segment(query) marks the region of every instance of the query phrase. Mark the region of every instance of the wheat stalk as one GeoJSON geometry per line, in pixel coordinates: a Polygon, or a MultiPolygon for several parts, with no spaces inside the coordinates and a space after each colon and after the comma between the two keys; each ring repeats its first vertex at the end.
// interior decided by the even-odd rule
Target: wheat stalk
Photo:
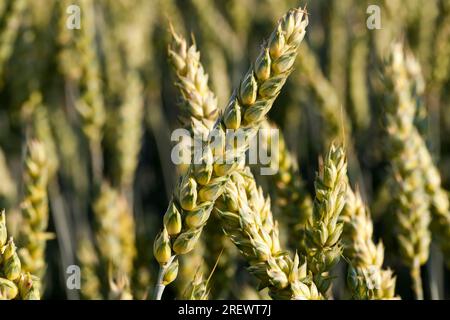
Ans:
{"type": "MultiPolygon", "coordinates": [[[[176,86],[180,93],[180,100],[179,104],[180,114],[179,119],[182,126],[188,129],[191,133],[200,135],[202,138],[207,136],[218,116],[218,111],[217,100],[214,94],[210,89],[208,83],[208,77],[200,60],[200,53],[197,48],[194,40],[190,46],[182,35],[176,33],[172,25],[170,25],[171,41],[168,48],[168,56],[177,79],[176,86]]],[[[177,284],[183,297],[192,298],[186,296],[189,289],[195,290],[195,286],[191,279],[193,274],[207,272],[207,266],[205,257],[206,247],[203,242],[204,239],[200,239],[194,250],[183,256],[181,260],[180,279],[177,284]]],[[[193,140],[192,137],[184,137],[183,152],[184,159],[187,163],[180,164],[178,168],[180,174],[185,174],[191,160],[192,144],[193,140]]]]}
{"type": "Polygon", "coordinates": [[[265,199],[261,188],[257,188],[251,173],[248,169],[232,173],[231,178],[226,185],[226,191],[217,201],[215,210],[221,219],[224,231],[238,248],[249,263],[249,271],[260,280],[259,290],[268,287],[270,296],[275,299],[320,299],[321,297],[314,283],[308,282],[306,263],[300,264],[300,257],[296,253],[293,259],[281,249],[277,222],[273,220],[269,198],[265,199]]]}
{"type": "Polygon", "coordinates": [[[254,66],[241,81],[239,88],[232,97],[223,114],[214,125],[213,129],[218,132],[220,137],[225,137],[226,129],[241,129],[247,139],[242,147],[232,146],[230,151],[223,148],[216,148],[214,155],[211,149],[212,135],[204,145],[206,149],[201,165],[191,165],[187,172],[178,183],[168,210],[165,215],[175,219],[164,219],[175,223],[166,223],[163,230],[155,241],[155,256],[161,267],[155,291],[155,298],[160,299],[164,287],[163,281],[164,275],[173,261],[177,261],[175,256],[188,253],[193,249],[211,212],[214,202],[223,191],[223,187],[229,174],[233,172],[244,155],[249,143],[249,139],[253,137],[261,121],[269,110],[291,71],[299,44],[303,39],[308,21],[305,11],[298,9],[292,9],[279,22],[268,43],[263,49],[254,66]],[[221,164],[211,159],[218,159],[233,154],[234,162],[221,164]]]}
{"type": "Polygon", "coordinates": [[[19,235],[19,242],[22,247],[18,252],[22,262],[22,267],[24,271],[34,274],[43,279],[46,267],[45,257],[46,241],[54,236],[47,232],[49,218],[47,189],[48,183],[48,172],[47,155],[45,147],[39,140],[33,140],[28,144],[25,162],[24,184],[25,190],[24,198],[21,204],[23,218],[20,226],[19,235]]]}
{"type": "Polygon", "coordinates": [[[339,261],[342,250],[342,246],[340,240],[343,229],[343,223],[338,221],[345,204],[345,197],[347,185],[347,163],[344,148],[331,145],[330,149],[319,169],[315,183],[316,195],[314,201],[313,213],[306,227],[306,256],[309,268],[313,275],[314,281],[322,294],[325,296],[331,284],[329,272],[334,265],[339,261]]]}
{"type": "Polygon", "coordinates": [[[342,242],[344,250],[344,255],[350,263],[348,273],[348,283],[352,293],[353,298],[359,300],[369,300],[391,299],[395,298],[395,288],[396,280],[391,270],[382,268],[384,257],[384,247],[381,241],[377,245],[373,240],[373,224],[365,205],[362,200],[359,191],[354,192],[350,187],[347,187],[346,198],[346,204],[340,218],[344,223],[344,228],[342,236],[342,242]]]}
{"type": "Polygon", "coordinates": [[[6,216],[4,210],[0,212],[0,300],[10,300],[14,299],[25,300],[40,300],[39,286],[39,278],[33,276],[28,272],[24,272],[22,269],[22,263],[17,252],[17,249],[11,236],[9,239],[6,224],[6,216]]]}
{"type": "Polygon", "coordinates": [[[181,94],[181,101],[180,105],[181,117],[181,122],[184,126],[189,127],[194,133],[198,134],[202,137],[206,137],[211,130],[218,116],[218,111],[217,100],[214,94],[209,87],[208,82],[208,77],[200,60],[200,52],[198,51],[195,43],[189,46],[184,38],[175,32],[172,26],[170,26],[172,41],[168,49],[168,55],[176,75],[177,79],[176,85],[181,94]]]}

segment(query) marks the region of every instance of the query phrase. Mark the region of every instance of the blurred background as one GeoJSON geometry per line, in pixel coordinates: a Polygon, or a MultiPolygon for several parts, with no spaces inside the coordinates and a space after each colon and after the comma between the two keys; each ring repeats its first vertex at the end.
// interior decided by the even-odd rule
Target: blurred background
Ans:
{"type": "MultiPolygon", "coordinates": [[[[404,300],[412,297],[408,270],[399,261],[395,242],[390,231],[389,198],[384,182],[389,169],[383,149],[383,117],[384,89],[382,67],[392,41],[402,39],[420,61],[425,89],[420,117],[420,129],[440,170],[444,188],[450,189],[450,0],[373,0],[316,0],[312,1],[266,0],[0,0],[0,208],[6,209],[10,233],[20,235],[21,205],[26,187],[23,176],[27,145],[31,139],[39,139],[47,149],[49,222],[47,230],[55,236],[46,243],[45,258],[44,299],[117,298],[104,290],[112,278],[103,260],[120,260],[127,255],[128,284],[123,284],[119,275],[115,285],[130,286],[135,298],[143,299],[156,276],[157,265],[152,256],[153,241],[159,229],[177,177],[177,170],[171,159],[171,132],[180,126],[175,77],[168,61],[169,21],[177,32],[195,41],[220,106],[224,108],[232,92],[255,58],[262,43],[270,34],[276,22],[289,8],[307,5],[310,23],[295,69],[268,117],[282,129],[287,147],[294,154],[308,190],[313,194],[313,184],[319,156],[324,154],[331,142],[345,135],[349,149],[349,171],[370,207],[377,237],[382,239],[386,248],[386,262],[397,274],[397,292],[404,300]],[[66,267],[75,264],[82,268],[82,290],[69,290],[66,285],[66,267]],[[79,7],[81,29],[67,29],[67,22],[79,7]],[[372,28],[369,19],[379,8],[381,29],[372,28]],[[117,249],[117,241],[125,242],[134,248],[117,249]]],[[[224,278],[214,284],[213,298],[265,298],[264,293],[257,293],[255,282],[245,271],[245,261],[231,254],[233,268],[223,271],[224,278]]],[[[421,269],[426,298],[448,298],[450,294],[450,279],[439,251],[433,243],[429,262],[421,269]]],[[[183,287],[194,275],[204,253],[194,252],[176,284],[167,288],[167,298],[179,297],[183,287]]],[[[335,298],[347,298],[343,265],[336,269],[335,298]]],[[[270,177],[258,177],[258,181],[270,195],[270,177]]]]}

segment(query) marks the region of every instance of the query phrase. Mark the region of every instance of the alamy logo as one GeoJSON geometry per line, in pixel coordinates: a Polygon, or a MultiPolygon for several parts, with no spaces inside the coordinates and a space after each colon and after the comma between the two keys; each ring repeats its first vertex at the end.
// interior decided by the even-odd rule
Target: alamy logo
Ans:
{"type": "Polygon", "coordinates": [[[381,8],[377,5],[369,5],[367,8],[366,13],[369,15],[366,21],[366,25],[369,30],[373,30],[377,29],[377,30],[381,29],[381,8]]]}
{"type": "Polygon", "coordinates": [[[67,17],[66,24],[67,29],[73,30],[74,29],[81,29],[81,10],[79,6],[77,5],[71,5],[67,7],[66,12],[69,16],[67,17]]]}
{"type": "Polygon", "coordinates": [[[67,288],[71,290],[79,290],[81,286],[81,271],[79,266],[75,265],[71,265],[67,267],[66,272],[67,276],[66,283],[67,288]]]}

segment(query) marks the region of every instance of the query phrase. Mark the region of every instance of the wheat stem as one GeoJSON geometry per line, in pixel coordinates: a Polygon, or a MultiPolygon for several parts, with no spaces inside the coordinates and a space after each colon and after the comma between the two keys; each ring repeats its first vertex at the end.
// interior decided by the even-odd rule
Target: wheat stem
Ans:
{"type": "Polygon", "coordinates": [[[420,266],[421,266],[419,259],[415,259],[411,268],[410,274],[413,281],[413,289],[417,300],[423,300],[424,298],[423,293],[423,289],[420,266]]]}

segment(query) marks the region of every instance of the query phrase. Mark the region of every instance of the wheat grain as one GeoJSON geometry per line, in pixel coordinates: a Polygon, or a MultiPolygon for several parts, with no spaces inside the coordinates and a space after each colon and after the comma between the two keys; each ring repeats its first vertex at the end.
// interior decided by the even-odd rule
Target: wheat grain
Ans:
{"type": "MultiPolygon", "coordinates": [[[[200,53],[197,49],[195,43],[188,47],[186,40],[175,32],[171,26],[172,43],[169,47],[169,56],[178,79],[176,84],[181,93],[181,109],[182,113],[181,124],[196,135],[207,136],[218,116],[217,99],[208,86],[208,77],[200,60],[200,53]]],[[[228,288],[228,279],[234,272],[235,266],[232,260],[236,255],[230,242],[221,231],[219,221],[215,221],[217,217],[211,216],[212,221],[204,231],[203,241],[209,244],[201,250],[194,250],[183,259],[180,274],[192,274],[192,268],[197,265],[202,266],[201,272],[206,272],[206,266],[211,270],[219,256],[220,257],[212,285],[214,297],[226,295],[228,288]]],[[[192,150],[185,150],[186,154],[191,154],[192,150]]],[[[183,280],[180,287],[185,288],[185,284],[183,280]]]]}
{"type": "Polygon", "coordinates": [[[201,165],[191,165],[186,175],[181,179],[176,188],[167,215],[176,210],[182,217],[181,228],[181,233],[167,234],[167,225],[162,233],[168,235],[157,237],[155,249],[156,257],[161,266],[160,276],[155,291],[155,298],[160,299],[163,289],[162,280],[165,272],[170,265],[170,261],[177,261],[173,255],[184,255],[193,249],[211,212],[214,202],[223,191],[223,186],[229,174],[235,170],[245,154],[250,138],[253,137],[261,121],[269,110],[291,71],[299,44],[303,39],[308,21],[305,11],[298,9],[292,9],[279,22],[268,43],[263,49],[255,64],[254,70],[250,69],[246,76],[242,79],[239,88],[232,97],[222,116],[218,120],[212,128],[219,132],[219,137],[225,137],[226,129],[241,129],[247,140],[241,148],[233,146],[231,151],[220,148],[215,149],[215,155],[211,149],[212,136],[205,144],[206,150],[205,154],[207,162],[204,157],[201,165]],[[235,156],[232,163],[221,164],[210,160],[221,158],[225,155],[229,156],[232,151],[235,156]]]}
{"type": "Polygon", "coordinates": [[[339,261],[342,250],[340,240],[343,228],[343,223],[338,221],[345,204],[345,196],[347,185],[347,163],[345,153],[343,148],[332,145],[319,169],[315,183],[316,194],[314,202],[313,213],[306,227],[306,255],[308,266],[312,273],[314,281],[322,294],[325,296],[331,284],[329,272],[334,265],[339,261]]]}

